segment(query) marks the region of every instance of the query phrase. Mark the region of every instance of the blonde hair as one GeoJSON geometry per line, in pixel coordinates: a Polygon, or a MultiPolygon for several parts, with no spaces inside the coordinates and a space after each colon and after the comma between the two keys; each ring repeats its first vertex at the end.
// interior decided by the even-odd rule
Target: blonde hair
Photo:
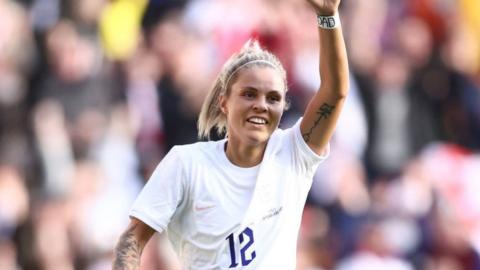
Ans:
{"type": "Polygon", "coordinates": [[[204,101],[198,120],[198,135],[200,139],[204,138],[209,139],[212,129],[216,129],[217,134],[220,136],[226,132],[226,117],[222,112],[219,105],[221,95],[229,96],[230,89],[240,70],[248,66],[269,66],[277,70],[282,77],[285,83],[285,91],[287,91],[286,71],[285,70],[277,57],[268,51],[263,49],[256,40],[248,40],[240,51],[232,55],[223,66],[213,85],[204,101]]]}

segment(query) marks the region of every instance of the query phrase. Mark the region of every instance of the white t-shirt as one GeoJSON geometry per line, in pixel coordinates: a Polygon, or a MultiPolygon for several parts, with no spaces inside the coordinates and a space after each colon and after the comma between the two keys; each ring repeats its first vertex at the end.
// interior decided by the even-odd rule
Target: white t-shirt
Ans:
{"type": "Polygon", "coordinates": [[[174,147],[160,163],[136,200],[129,215],[139,219],[159,232],[167,231],[169,238],[185,269],[294,269],[296,264],[296,251],[297,237],[306,198],[312,183],[312,177],[319,163],[328,156],[328,148],[321,157],[310,149],[301,136],[299,120],[292,128],[284,130],[277,129],[270,138],[261,164],[252,168],[239,168],[228,160],[224,151],[225,140],[213,142],[204,142],[174,147]]]}

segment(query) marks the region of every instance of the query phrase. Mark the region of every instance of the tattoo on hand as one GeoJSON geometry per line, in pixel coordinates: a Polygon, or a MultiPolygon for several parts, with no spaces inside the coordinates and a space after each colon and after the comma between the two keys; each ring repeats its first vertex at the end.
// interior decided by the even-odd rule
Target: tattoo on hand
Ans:
{"type": "Polygon", "coordinates": [[[315,127],[317,126],[321,119],[326,119],[330,116],[333,111],[335,107],[336,106],[332,106],[326,103],[325,103],[318,109],[317,114],[318,116],[313,125],[308,132],[303,134],[303,139],[304,137],[305,142],[309,142],[311,138],[311,135],[315,127]]]}
{"type": "Polygon", "coordinates": [[[141,250],[139,246],[138,242],[135,238],[133,232],[137,226],[135,225],[130,228],[121,236],[117,245],[115,249],[113,268],[115,270],[127,270],[136,269],[140,266],[140,262],[141,250]]]}

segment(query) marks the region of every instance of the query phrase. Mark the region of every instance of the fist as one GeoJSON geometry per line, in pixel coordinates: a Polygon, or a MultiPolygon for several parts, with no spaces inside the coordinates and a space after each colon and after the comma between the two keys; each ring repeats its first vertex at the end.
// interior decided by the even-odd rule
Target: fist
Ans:
{"type": "Polygon", "coordinates": [[[317,13],[317,14],[326,16],[330,16],[335,14],[336,13],[337,13],[340,2],[340,0],[307,0],[313,7],[317,13]]]}

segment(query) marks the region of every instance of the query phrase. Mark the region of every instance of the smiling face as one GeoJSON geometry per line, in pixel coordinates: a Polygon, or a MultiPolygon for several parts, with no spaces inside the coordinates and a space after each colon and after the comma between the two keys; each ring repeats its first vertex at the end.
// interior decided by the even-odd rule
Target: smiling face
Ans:
{"type": "Polygon", "coordinates": [[[221,97],[220,104],[222,112],[226,115],[227,123],[227,132],[229,137],[229,141],[237,141],[243,144],[253,146],[264,144],[268,141],[269,137],[278,126],[280,119],[285,108],[285,92],[286,87],[283,79],[279,72],[272,67],[256,66],[243,68],[239,71],[230,87],[229,95],[221,97]]]}

